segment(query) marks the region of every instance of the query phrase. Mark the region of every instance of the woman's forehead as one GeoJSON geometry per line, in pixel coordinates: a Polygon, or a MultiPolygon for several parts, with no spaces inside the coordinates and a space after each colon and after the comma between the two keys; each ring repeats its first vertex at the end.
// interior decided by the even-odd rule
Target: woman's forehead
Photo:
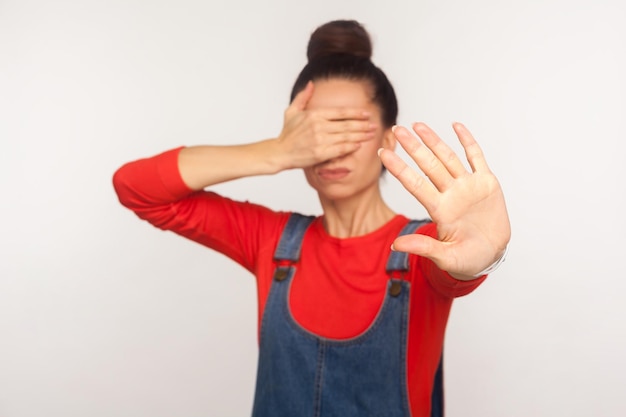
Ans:
{"type": "Polygon", "coordinates": [[[352,107],[369,107],[367,108],[377,107],[372,103],[371,96],[371,86],[367,81],[343,79],[339,78],[330,78],[332,79],[318,80],[314,82],[314,91],[312,96],[307,105],[307,109],[323,108],[352,107]]]}

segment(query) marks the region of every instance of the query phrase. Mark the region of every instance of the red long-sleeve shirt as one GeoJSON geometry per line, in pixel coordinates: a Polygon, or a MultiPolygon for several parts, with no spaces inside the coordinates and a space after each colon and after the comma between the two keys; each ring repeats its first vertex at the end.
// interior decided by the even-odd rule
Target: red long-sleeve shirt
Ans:
{"type": "MultiPolygon", "coordinates": [[[[177,233],[226,255],[253,273],[257,279],[259,321],[262,317],[275,266],[273,254],[290,213],[273,211],[265,207],[246,202],[237,202],[207,191],[192,191],[183,182],[178,167],[178,148],[153,157],[129,163],[120,168],[114,175],[114,185],[121,203],[157,227],[177,233]]],[[[351,338],[364,331],[374,319],[382,303],[388,278],[385,268],[391,244],[408,220],[405,216],[397,215],[383,227],[363,236],[341,239],[330,236],[324,229],[321,217],[316,218],[306,233],[297,278],[293,282],[290,295],[290,305],[294,318],[305,328],[324,337],[335,338],[351,338]]],[[[434,377],[442,349],[445,329],[453,298],[471,293],[485,278],[462,282],[440,270],[429,260],[416,256],[409,256],[410,274],[406,277],[411,283],[411,300],[408,337],[407,370],[410,403],[413,416],[430,416],[430,397],[434,377]]],[[[436,226],[430,223],[416,232],[436,237],[436,226]]]]}

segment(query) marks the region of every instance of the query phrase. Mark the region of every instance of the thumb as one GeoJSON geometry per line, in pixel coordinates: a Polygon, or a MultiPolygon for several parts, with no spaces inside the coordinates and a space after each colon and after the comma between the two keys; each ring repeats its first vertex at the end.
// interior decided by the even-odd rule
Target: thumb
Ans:
{"type": "Polygon", "coordinates": [[[309,81],[303,90],[298,93],[293,100],[289,107],[290,111],[292,109],[296,111],[303,111],[308,103],[313,94],[314,88],[313,82],[309,81]]]}
{"type": "Polygon", "coordinates": [[[411,234],[399,237],[393,242],[392,249],[396,251],[406,252],[426,257],[431,257],[434,251],[434,247],[438,241],[428,236],[420,234],[411,234]]]}
{"type": "Polygon", "coordinates": [[[463,272],[458,272],[452,269],[457,269],[459,260],[453,254],[454,250],[447,244],[429,236],[418,234],[411,234],[398,237],[393,243],[392,249],[397,251],[410,253],[430,259],[438,268],[452,274],[456,272],[460,275],[468,276],[473,275],[463,272]]]}

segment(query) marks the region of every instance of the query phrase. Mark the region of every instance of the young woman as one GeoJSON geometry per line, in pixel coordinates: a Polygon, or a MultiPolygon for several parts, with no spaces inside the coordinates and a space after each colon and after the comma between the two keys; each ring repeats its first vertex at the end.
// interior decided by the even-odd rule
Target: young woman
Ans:
{"type": "Polygon", "coordinates": [[[452,125],[465,150],[472,172],[468,172],[458,157],[424,123],[412,126],[421,141],[396,124],[397,106],[394,90],[382,71],[372,63],[369,34],[355,21],[333,21],[318,28],[312,35],[308,47],[308,63],[297,78],[280,136],[244,145],[182,147],[124,165],[114,175],[114,185],[122,204],[155,226],[175,232],[229,256],[256,276],[258,289],[260,352],[253,416],[442,416],[441,365],[444,332],[453,298],[473,291],[502,259],[511,233],[504,200],[498,181],[490,171],[476,142],[461,123],[452,125]],[[314,217],[275,211],[251,203],[233,201],[205,189],[213,185],[252,175],[270,174],[301,167],[311,187],[318,193],[324,214],[314,217]],[[382,199],[379,184],[384,165],[426,209],[433,221],[413,221],[393,211],[382,199]],[[393,151],[398,140],[426,176],[408,167],[393,151]]]}

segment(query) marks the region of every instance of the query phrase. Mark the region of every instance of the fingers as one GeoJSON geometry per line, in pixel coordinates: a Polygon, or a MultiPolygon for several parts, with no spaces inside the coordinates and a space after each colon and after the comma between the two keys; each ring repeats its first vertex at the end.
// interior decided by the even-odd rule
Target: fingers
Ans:
{"type": "MultiPolygon", "coordinates": [[[[400,144],[439,191],[445,191],[453,181],[454,177],[447,168],[435,154],[426,146],[412,135],[404,127],[394,127],[394,134],[400,144]]],[[[435,145],[441,142],[437,136],[428,128],[424,125],[420,126],[415,125],[421,129],[415,131],[424,136],[431,144],[435,145]]],[[[458,166],[453,168],[458,172],[458,166]]]]}
{"type": "Polygon", "coordinates": [[[441,140],[437,134],[424,123],[415,123],[412,127],[415,132],[449,173],[452,177],[456,178],[466,173],[466,170],[461,161],[456,154],[446,143],[441,140]]]}
{"type": "MultiPolygon", "coordinates": [[[[422,141],[416,138],[405,128],[398,126],[394,127],[394,135],[399,143],[430,181],[411,168],[399,157],[392,152],[383,151],[379,154],[384,165],[402,184],[427,210],[432,215],[436,212],[442,195],[447,190],[453,187],[456,179],[469,174],[458,157],[449,146],[444,143],[433,130],[423,123],[415,123],[412,128],[422,141]]],[[[481,150],[467,129],[459,123],[455,123],[453,127],[463,145],[473,170],[488,169],[481,150]]]]}
{"type": "MultiPolygon", "coordinates": [[[[451,181],[452,177],[447,171],[439,159],[422,143],[413,136],[404,127],[395,127],[394,134],[400,144],[407,153],[416,163],[422,171],[440,191],[444,190],[451,181]]],[[[434,134],[434,132],[425,132],[430,133],[434,134]]]]}
{"type": "MultiPolygon", "coordinates": [[[[467,172],[460,159],[450,147],[442,141],[436,133],[424,123],[414,123],[413,128],[414,132],[420,137],[421,143],[412,136],[406,129],[399,127],[394,130],[394,134],[401,145],[438,190],[442,192],[448,189],[453,180],[467,174],[467,172]]],[[[467,159],[473,171],[489,171],[482,151],[469,131],[460,123],[454,123],[453,128],[465,150],[467,159]]]]}
{"type": "Polygon", "coordinates": [[[329,133],[358,132],[375,132],[377,128],[377,125],[369,121],[369,119],[363,120],[357,120],[352,119],[352,120],[331,121],[329,120],[326,124],[326,131],[329,133]]]}
{"type": "Polygon", "coordinates": [[[305,108],[313,93],[313,83],[310,81],[306,88],[299,93],[288,108],[286,112],[287,119],[296,120],[299,118],[307,123],[315,134],[332,135],[336,135],[335,140],[361,141],[373,138],[378,125],[372,122],[370,112],[361,108],[326,108],[307,111],[305,108]]]}
{"type": "Polygon", "coordinates": [[[301,156],[296,166],[307,166],[346,155],[358,149],[362,143],[374,139],[379,131],[379,124],[373,122],[371,112],[363,108],[324,108],[306,109],[314,93],[314,84],[310,81],[303,90],[299,92],[285,112],[282,132],[279,137],[281,143],[285,144],[288,152],[301,156]]]}
{"type": "Polygon", "coordinates": [[[305,109],[308,102],[312,96],[314,91],[314,85],[312,81],[309,81],[303,90],[298,93],[290,105],[287,109],[286,113],[299,112],[305,109]]]}
{"type": "Polygon", "coordinates": [[[464,148],[467,159],[474,172],[479,171],[489,171],[489,168],[484,157],[482,150],[469,131],[463,124],[456,122],[453,124],[453,128],[459,140],[464,148]]]}
{"type": "Polygon", "coordinates": [[[392,250],[415,254],[430,259],[441,269],[448,271],[454,268],[454,264],[449,258],[450,247],[444,243],[432,237],[420,234],[409,234],[397,238],[392,245],[392,250]]]}
{"type": "Polygon", "coordinates": [[[337,132],[339,133],[325,135],[324,144],[324,150],[321,155],[321,161],[326,161],[345,156],[359,149],[363,143],[374,139],[375,137],[374,132],[337,132]]]}
{"type": "Polygon", "coordinates": [[[329,145],[338,144],[345,142],[353,143],[358,142],[364,142],[375,138],[378,127],[378,125],[372,122],[368,113],[360,109],[352,109],[338,108],[336,109],[326,109],[313,111],[308,114],[312,125],[312,131],[318,136],[322,143],[329,145]]]}
{"type": "Polygon", "coordinates": [[[323,155],[321,155],[321,162],[325,162],[330,161],[336,158],[340,158],[350,154],[356,151],[360,148],[361,144],[360,142],[340,142],[331,145],[326,149],[323,155]]]}
{"type": "Polygon", "coordinates": [[[439,200],[439,193],[432,184],[407,165],[395,152],[381,148],[378,152],[382,162],[389,172],[397,178],[407,191],[413,195],[424,207],[430,213],[435,213],[439,200]]]}
{"type": "Polygon", "coordinates": [[[408,235],[400,236],[393,242],[392,249],[396,251],[406,252],[415,254],[426,257],[431,257],[434,250],[434,246],[439,242],[432,237],[420,234],[410,234],[408,235]]]}

